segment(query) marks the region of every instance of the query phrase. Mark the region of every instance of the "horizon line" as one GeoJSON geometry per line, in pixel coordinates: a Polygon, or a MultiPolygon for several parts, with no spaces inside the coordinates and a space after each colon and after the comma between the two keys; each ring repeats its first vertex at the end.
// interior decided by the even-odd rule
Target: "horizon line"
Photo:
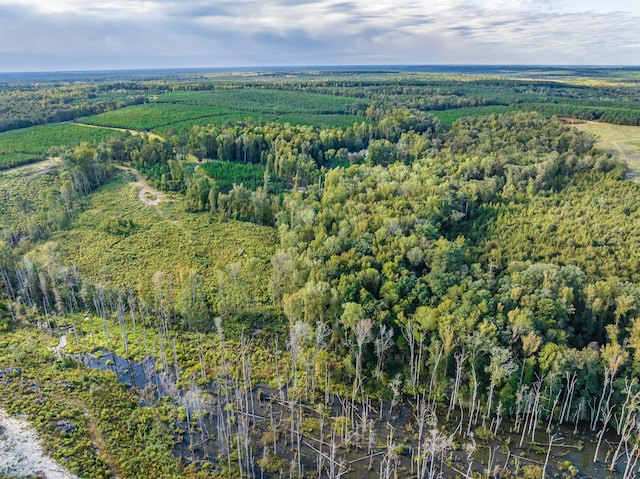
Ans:
{"type": "Polygon", "coordinates": [[[299,72],[307,72],[317,70],[326,72],[351,70],[372,71],[400,69],[475,68],[510,68],[523,69],[532,68],[536,69],[545,68],[576,69],[640,69],[640,65],[614,64],[534,64],[472,63],[412,64],[352,64],[332,65],[328,64],[320,65],[269,65],[221,66],[180,67],[106,68],[73,69],[47,70],[14,70],[0,71],[0,76],[17,75],[74,74],[140,73],[182,72],[187,73],[191,72],[250,73],[288,72],[292,71],[299,72]]]}

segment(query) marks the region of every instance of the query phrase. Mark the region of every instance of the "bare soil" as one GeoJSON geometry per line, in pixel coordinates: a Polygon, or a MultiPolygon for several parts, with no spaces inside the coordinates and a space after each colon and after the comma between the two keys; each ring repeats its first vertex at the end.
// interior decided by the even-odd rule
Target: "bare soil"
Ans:
{"type": "Polygon", "coordinates": [[[52,459],[44,454],[37,433],[31,428],[25,420],[8,416],[4,411],[0,409],[0,472],[6,475],[19,477],[28,476],[44,477],[48,479],[78,479],[72,474],[52,459]]]}

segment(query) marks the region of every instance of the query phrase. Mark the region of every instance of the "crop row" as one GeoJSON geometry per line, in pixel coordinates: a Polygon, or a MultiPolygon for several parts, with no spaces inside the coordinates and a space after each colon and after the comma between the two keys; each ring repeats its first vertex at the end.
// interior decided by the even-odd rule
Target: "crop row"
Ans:
{"type": "Polygon", "coordinates": [[[53,147],[63,146],[70,147],[85,141],[98,142],[119,133],[117,131],[100,128],[93,128],[72,124],[48,124],[0,133],[0,169],[4,169],[44,158],[53,147]]]}
{"type": "Polygon", "coordinates": [[[159,97],[158,102],[186,104],[197,106],[202,105],[221,108],[226,108],[233,111],[271,113],[310,113],[333,114],[345,113],[359,108],[364,109],[367,105],[360,99],[314,93],[291,91],[259,89],[241,89],[237,90],[185,91],[170,92],[159,97]]]}
{"type": "Polygon", "coordinates": [[[215,116],[229,113],[227,109],[200,106],[159,103],[141,104],[84,118],[80,121],[88,124],[111,127],[142,130],[149,130],[178,123],[183,121],[215,116]]]}

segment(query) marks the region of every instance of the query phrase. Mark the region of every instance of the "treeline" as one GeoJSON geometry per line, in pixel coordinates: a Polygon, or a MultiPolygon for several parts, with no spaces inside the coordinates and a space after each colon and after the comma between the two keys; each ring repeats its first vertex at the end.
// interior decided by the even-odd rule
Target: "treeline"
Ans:
{"type": "Polygon", "coordinates": [[[151,94],[166,91],[166,87],[159,83],[131,82],[117,82],[115,83],[65,83],[23,84],[0,90],[0,132],[49,123],[59,123],[73,120],[77,118],[146,102],[151,94]]]}
{"type": "Polygon", "coordinates": [[[551,116],[596,120],[614,124],[639,125],[640,119],[637,113],[637,87],[615,87],[608,85],[583,85],[557,81],[497,79],[472,79],[462,76],[450,79],[434,76],[420,79],[399,77],[395,83],[380,81],[334,81],[299,83],[282,83],[273,88],[328,94],[365,99],[385,109],[410,108],[425,111],[433,111],[492,105],[517,106],[528,111],[536,111],[551,116]]]}
{"type": "Polygon", "coordinates": [[[611,278],[587,275],[578,266],[510,261],[510,249],[503,248],[499,264],[487,256],[479,260],[477,246],[464,237],[486,227],[485,209],[492,204],[517,204],[532,196],[564,191],[576,181],[598,182],[623,177],[624,168],[605,156],[593,156],[591,137],[533,114],[513,114],[457,123],[439,155],[408,165],[397,163],[388,167],[360,165],[328,172],[323,188],[287,196],[277,222],[282,244],[273,261],[273,301],[281,306],[292,325],[325,325],[332,333],[328,348],[335,357],[333,374],[346,384],[355,383],[366,394],[375,395],[381,383],[391,384],[397,373],[405,391],[424,391],[455,408],[462,401],[471,417],[468,427],[472,430],[480,413],[492,423],[506,415],[538,414],[551,422],[589,420],[593,430],[606,430],[613,411],[619,411],[628,391],[617,378],[632,378],[638,368],[637,361],[640,287],[611,278]],[[534,413],[540,392],[557,399],[534,413]]]}
{"type": "Polygon", "coordinates": [[[185,193],[189,210],[220,212],[224,217],[252,221],[272,226],[282,198],[276,195],[290,188],[297,189],[321,182],[325,171],[335,166],[366,162],[377,164],[386,164],[399,160],[413,162],[431,147],[431,142],[440,132],[438,120],[421,112],[405,109],[387,112],[371,108],[368,113],[377,121],[375,125],[362,123],[346,128],[319,128],[276,123],[223,126],[193,127],[186,138],[175,134],[169,142],[134,136],[114,140],[109,146],[115,161],[132,162],[157,188],[185,193]],[[201,161],[200,166],[188,161],[188,155],[193,155],[201,161]]]}
{"type": "Polygon", "coordinates": [[[640,126],[640,114],[636,108],[625,108],[621,103],[620,107],[609,107],[587,106],[568,104],[562,104],[546,103],[542,104],[526,105],[526,109],[534,110],[549,116],[553,116],[586,120],[591,121],[599,121],[612,124],[636,126],[640,126]]]}

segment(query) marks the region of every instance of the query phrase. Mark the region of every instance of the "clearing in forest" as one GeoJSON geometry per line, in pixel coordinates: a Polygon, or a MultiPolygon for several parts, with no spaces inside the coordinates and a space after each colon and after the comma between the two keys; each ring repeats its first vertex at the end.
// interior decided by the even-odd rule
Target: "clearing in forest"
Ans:
{"type": "Polygon", "coordinates": [[[151,203],[155,198],[146,197],[145,192],[156,193],[152,188],[142,189],[132,171],[117,176],[88,197],[85,209],[72,220],[69,227],[54,234],[45,242],[38,245],[29,255],[43,265],[54,259],[65,265],[75,265],[84,277],[96,283],[109,283],[121,287],[153,284],[154,275],[159,272],[179,278],[193,269],[204,281],[204,293],[209,298],[217,297],[221,274],[243,284],[243,289],[251,293],[245,302],[253,304],[271,304],[268,289],[271,274],[270,259],[274,252],[277,236],[273,228],[235,221],[215,222],[209,213],[187,213],[175,194],[163,193],[158,204],[151,203]]]}
{"type": "Polygon", "coordinates": [[[617,125],[590,121],[589,122],[572,125],[581,130],[588,132],[596,136],[598,140],[595,146],[599,149],[622,159],[627,162],[629,168],[628,177],[636,180],[640,180],[640,126],[635,126],[617,125]]]}

